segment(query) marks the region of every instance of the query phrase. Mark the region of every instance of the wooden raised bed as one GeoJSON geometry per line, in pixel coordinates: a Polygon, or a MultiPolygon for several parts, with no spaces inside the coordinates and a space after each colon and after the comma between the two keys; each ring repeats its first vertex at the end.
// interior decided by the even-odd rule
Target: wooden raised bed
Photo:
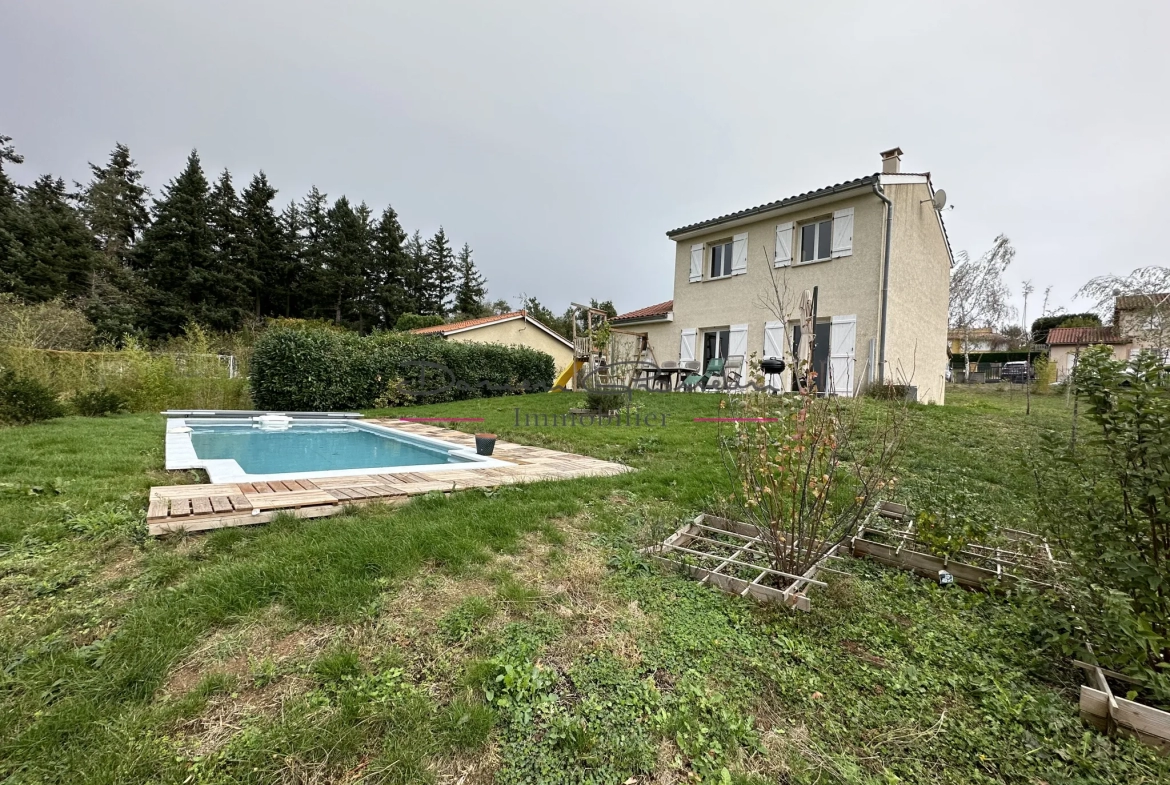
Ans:
{"type": "Polygon", "coordinates": [[[1170,755],[1170,713],[1140,703],[1114,696],[1106,676],[1128,681],[1122,674],[1107,672],[1098,666],[1078,661],[1073,662],[1086,670],[1090,680],[1097,688],[1083,685],[1080,692],[1080,715],[1083,721],[1101,731],[1135,738],[1148,746],[1155,748],[1163,755],[1170,755]]]}
{"type": "Polygon", "coordinates": [[[935,555],[915,537],[913,520],[907,506],[880,500],[848,543],[853,556],[864,556],[888,565],[910,570],[922,576],[938,580],[942,572],[949,573],[957,584],[973,588],[986,588],[991,585],[1009,586],[1021,583],[1050,588],[1053,568],[1063,563],[1055,560],[1047,543],[1038,535],[1014,529],[1002,529],[1001,533],[1015,544],[1008,548],[969,543],[951,557],[935,555]]]}
{"type": "Polygon", "coordinates": [[[827,586],[816,578],[821,570],[831,571],[824,567],[824,562],[836,556],[841,544],[833,544],[814,566],[800,576],[773,569],[764,536],[756,526],[702,513],[692,522],[680,528],[662,542],[640,550],[642,554],[655,561],[684,571],[692,577],[729,593],[752,597],[763,602],[776,602],[808,612],[811,606],[807,591],[810,586],[827,586]]]}

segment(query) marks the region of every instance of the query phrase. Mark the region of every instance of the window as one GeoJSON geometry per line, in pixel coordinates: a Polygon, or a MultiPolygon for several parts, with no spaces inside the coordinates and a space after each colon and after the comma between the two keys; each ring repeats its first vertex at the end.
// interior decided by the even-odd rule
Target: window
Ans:
{"type": "Polygon", "coordinates": [[[711,245],[711,266],[710,278],[718,278],[730,276],[732,272],[733,244],[731,240],[711,245]]]}
{"type": "Polygon", "coordinates": [[[809,262],[829,259],[831,254],[832,230],[832,219],[825,219],[803,225],[801,229],[800,241],[801,245],[801,262],[809,262]]]}

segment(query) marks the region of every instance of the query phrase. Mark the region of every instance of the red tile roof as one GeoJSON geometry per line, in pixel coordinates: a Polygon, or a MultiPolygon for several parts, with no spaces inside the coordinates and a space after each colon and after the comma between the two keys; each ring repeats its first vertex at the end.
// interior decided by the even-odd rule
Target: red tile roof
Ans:
{"type": "Polygon", "coordinates": [[[503,314],[483,317],[429,327],[417,328],[409,331],[416,334],[441,334],[466,328],[475,327],[522,316],[527,313],[523,310],[503,314]]]}
{"type": "Polygon", "coordinates": [[[1170,301],[1170,292],[1148,294],[1130,295],[1118,296],[1115,301],[1115,309],[1120,310],[1128,310],[1167,305],[1170,301]]]}
{"type": "Polygon", "coordinates": [[[615,322],[619,321],[654,318],[664,316],[670,313],[673,309],[673,300],[669,300],[664,302],[625,313],[617,316],[610,320],[615,322]]]}
{"type": "Polygon", "coordinates": [[[1057,327],[1049,330],[1047,341],[1048,346],[1059,345],[1126,344],[1128,340],[1118,335],[1112,327],[1057,327]]]}

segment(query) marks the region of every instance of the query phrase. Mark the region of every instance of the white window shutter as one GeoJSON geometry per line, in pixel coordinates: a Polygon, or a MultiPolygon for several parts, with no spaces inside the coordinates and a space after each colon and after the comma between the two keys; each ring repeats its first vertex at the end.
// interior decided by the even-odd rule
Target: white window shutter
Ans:
{"type": "Polygon", "coordinates": [[[685,329],[681,331],[680,348],[680,362],[687,362],[695,360],[695,350],[697,329],[685,329]]]}
{"type": "Polygon", "coordinates": [[[703,257],[705,248],[704,244],[691,245],[689,282],[697,282],[702,280],[703,257]]]}
{"type": "Polygon", "coordinates": [[[733,240],[732,265],[731,275],[738,275],[747,273],[747,254],[748,232],[734,235],[733,240]]]}
{"type": "Polygon", "coordinates": [[[854,207],[834,211],[832,225],[832,236],[831,257],[836,258],[852,255],[852,246],[854,215],[854,207]]]}
{"type": "Polygon", "coordinates": [[[847,397],[852,396],[854,387],[854,376],[856,333],[856,315],[833,316],[830,331],[830,353],[828,389],[831,394],[847,397]]]}
{"type": "Polygon", "coordinates": [[[782,359],[785,355],[785,348],[784,323],[780,321],[770,321],[765,323],[764,330],[764,337],[763,358],[775,358],[782,359]]]}
{"type": "Polygon", "coordinates": [[[775,259],[774,263],[777,267],[790,265],[792,258],[792,248],[793,226],[792,222],[778,224],[776,227],[776,238],[775,259]]]}
{"type": "Polygon", "coordinates": [[[728,368],[732,371],[738,372],[742,378],[746,375],[747,359],[747,336],[748,324],[741,324],[739,325],[731,325],[729,329],[728,356],[740,356],[741,359],[739,368],[728,368]]]}

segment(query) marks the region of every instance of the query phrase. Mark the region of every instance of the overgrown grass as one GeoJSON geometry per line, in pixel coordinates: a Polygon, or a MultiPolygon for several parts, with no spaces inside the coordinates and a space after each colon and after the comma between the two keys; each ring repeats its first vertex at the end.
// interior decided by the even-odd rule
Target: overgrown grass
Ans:
{"type": "MultiPolygon", "coordinates": [[[[1076,674],[1048,654],[1037,635],[1043,599],[947,591],[899,572],[850,562],[857,575],[816,594],[811,615],[759,607],[647,566],[632,551],[725,495],[727,482],[716,448],[717,426],[691,420],[717,413],[715,395],[639,395],[638,413],[666,413],[667,426],[524,427],[524,414],[564,413],[572,396],[548,394],[409,408],[410,416],[484,417],[461,428],[493,431],[505,439],[583,453],[635,466],[632,474],[421,498],[397,509],[376,508],[321,521],[279,520],[269,525],[156,542],[141,537],[146,489],[162,481],[162,419],[144,415],[66,420],[0,431],[0,725],[0,778],[32,783],[371,781],[625,782],[629,777],[740,782],[1155,782],[1170,775],[1168,764],[1134,742],[1112,740],[1082,727],[1076,713],[1076,674]]],[[[1037,397],[1026,419],[1021,395],[962,389],[949,392],[949,406],[918,408],[899,490],[906,500],[926,506],[939,483],[964,483],[1000,523],[1026,527],[1030,484],[1020,461],[1043,428],[1064,429],[1071,420],[1061,398],[1037,397]]]]}

